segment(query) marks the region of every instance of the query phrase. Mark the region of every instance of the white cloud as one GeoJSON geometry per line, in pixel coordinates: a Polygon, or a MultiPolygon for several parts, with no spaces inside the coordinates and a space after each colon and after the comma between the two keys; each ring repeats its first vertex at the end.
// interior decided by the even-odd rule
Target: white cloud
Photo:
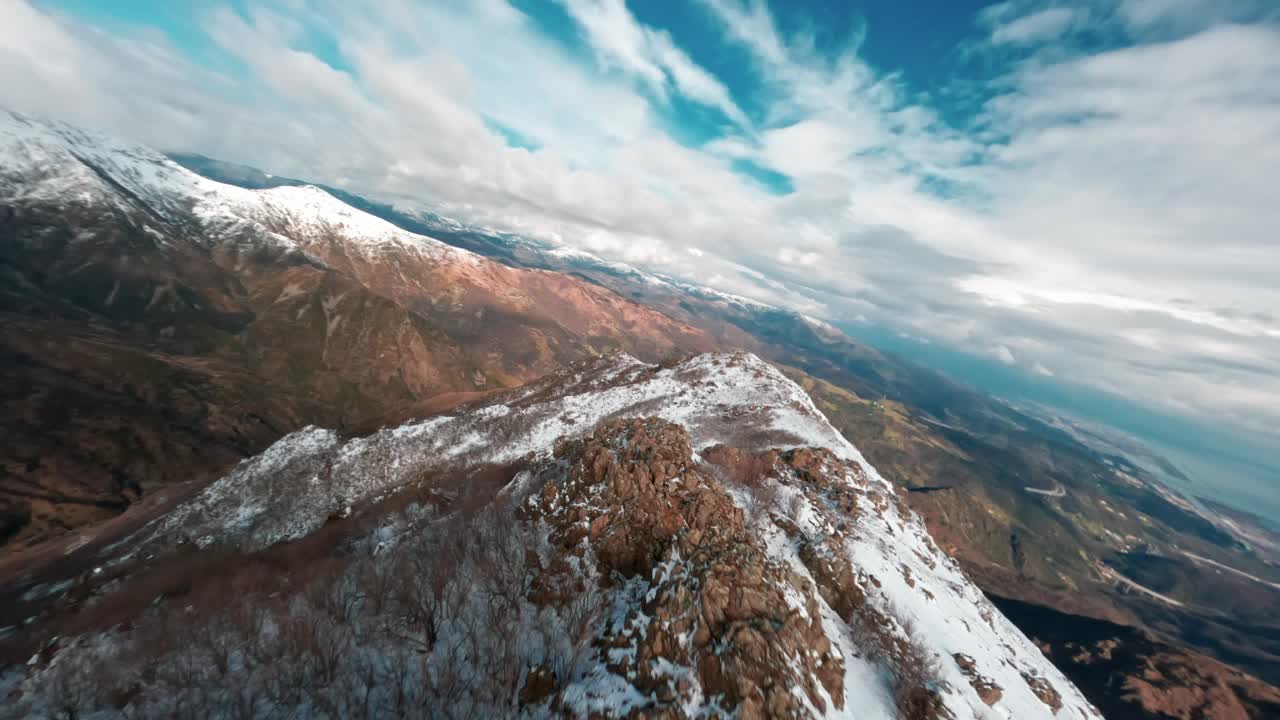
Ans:
{"type": "Polygon", "coordinates": [[[1054,38],[1070,28],[1078,20],[1077,10],[1064,7],[1052,7],[1016,18],[1006,24],[1001,24],[994,28],[991,35],[991,42],[998,44],[1009,44],[1020,45],[1054,38]]]}
{"type": "Polygon", "coordinates": [[[563,0],[590,49],[573,53],[504,0],[449,4],[389,0],[370,6],[315,0],[304,17],[283,0],[251,0],[245,13],[214,5],[190,31],[207,34],[223,62],[197,64],[153,29],[105,31],[18,0],[9,2],[0,31],[0,103],[103,129],[170,149],[186,149],[385,196],[418,198],[461,217],[635,262],[824,318],[881,324],[1060,378],[1123,392],[1141,402],[1269,432],[1280,425],[1280,293],[1273,169],[1280,166],[1280,31],[1274,22],[1245,22],[1266,11],[1253,2],[1098,0],[1065,11],[1057,4],[1018,0],[984,14],[982,36],[1019,60],[992,86],[1004,89],[968,132],[948,125],[928,99],[860,58],[855,33],[842,52],[819,52],[810,38],[783,31],[763,1],[700,0],[723,40],[750,58],[749,72],[764,111],[747,116],[726,86],[662,29],[641,24],[620,0],[563,0]],[[664,118],[677,96],[725,114],[724,135],[697,149],[675,141],[664,118]],[[733,170],[733,160],[747,160],[788,175],[796,191],[777,197],[733,170]],[[1090,28],[1126,41],[1088,54],[1059,39],[1090,28]],[[345,62],[333,65],[303,49],[308,35],[329,37],[345,62]],[[537,150],[509,147],[495,124],[534,140],[537,150]],[[938,193],[939,181],[963,191],[938,193]]]}
{"type": "MultiPolygon", "coordinates": [[[[1208,23],[1223,21],[1242,20],[1255,17],[1267,10],[1269,4],[1264,0],[1119,0],[1118,13],[1131,28],[1137,31],[1160,29],[1179,31],[1195,31],[1201,29],[1208,23]]],[[[1270,9],[1276,11],[1273,4],[1270,9]]]]}
{"type": "Polygon", "coordinates": [[[959,280],[957,287],[981,297],[989,304],[1023,309],[1038,300],[1042,304],[1092,306],[1122,313],[1152,313],[1166,315],[1181,322],[1206,326],[1230,334],[1249,337],[1280,338],[1280,328],[1276,324],[1249,317],[1238,317],[1182,307],[1173,303],[1165,304],[1139,299],[1078,290],[1066,290],[1042,287],[1021,286],[1003,279],[985,276],[973,276],[959,280]]]}
{"type": "Polygon", "coordinates": [[[692,100],[718,109],[740,127],[751,128],[751,122],[734,101],[725,85],[697,64],[681,49],[673,43],[668,33],[643,26],[629,11],[623,0],[559,0],[581,28],[600,59],[607,66],[614,66],[639,78],[655,92],[665,97],[669,86],[692,100]]]}

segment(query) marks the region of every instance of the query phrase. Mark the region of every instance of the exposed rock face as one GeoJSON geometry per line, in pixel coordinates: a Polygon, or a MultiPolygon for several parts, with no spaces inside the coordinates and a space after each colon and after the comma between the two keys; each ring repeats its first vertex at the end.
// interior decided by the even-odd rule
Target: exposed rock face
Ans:
{"type": "Polygon", "coordinates": [[[646,712],[676,714],[703,694],[720,697],[719,708],[749,718],[802,716],[803,703],[794,693],[798,689],[818,712],[843,707],[843,661],[824,633],[812,586],[778,562],[769,560],[759,542],[745,529],[743,515],[724,487],[698,468],[684,429],[659,419],[609,421],[588,438],[564,443],[556,447],[556,458],[569,464],[563,481],[548,481],[530,507],[535,516],[549,523],[558,546],[577,549],[582,537],[607,576],[620,583],[631,577],[644,584],[643,600],[629,610],[602,640],[604,647],[626,649],[610,659],[609,670],[627,679],[639,692],[658,699],[646,712]]]}
{"type": "Polygon", "coordinates": [[[1051,683],[1045,679],[1025,672],[1023,676],[1027,683],[1034,693],[1042,702],[1056,713],[1062,706],[1061,696],[1051,683]]]}
{"type": "Polygon", "coordinates": [[[953,658],[959,668],[969,679],[971,684],[981,699],[988,705],[993,705],[999,701],[1003,695],[1002,689],[992,681],[978,673],[976,669],[976,662],[972,657],[958,652],[953,658]]]}
{"type": "Polygon", "coordinates": [[[522,686],[519,699],[522,706],[539,705],[558,690],[558,681],[553,670],[542,664],[529,670],[522,686]]]}

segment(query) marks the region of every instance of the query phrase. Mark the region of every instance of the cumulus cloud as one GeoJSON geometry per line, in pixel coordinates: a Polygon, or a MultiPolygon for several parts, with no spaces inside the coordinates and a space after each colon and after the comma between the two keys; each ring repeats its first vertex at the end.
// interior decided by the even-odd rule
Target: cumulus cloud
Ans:
{"type": "Polygon", "coordinates": [[[1280,424],[1280,296],[1273,171],[1280,165],[1280,27],[1267,4],[1242,0],[1098,0],[1070,5],[1029,0],[1003,3],[975,17],[974,38],[989,52],[979,113],[946,122],[941,103],[863,59],[856,27],[835,52],[784,26],[764,0],[699,0],[708,35],[746,59],[750,95],[698,63],[670,30],[642,23],[621,0],[556,0],[581,45],[575,48],[505,0],[447,3],[388,0],[369,6],[321,0],[265,0],[203,4],[181,35],[204,43],[195,49],[154,26],[114,24],[107,30],[83,18],[12,0],[0,29],[0,104],[103,129],[167,149],[192,150],[407,203],[418,201],[465,219],[619,258],[834,321],[881,325],[1046,376],[1114,391],[1153,407],[1273,435],[1280,424]],[[679,139],[669,120],[678,99],[722,116],[721,136],[700,144],[679,139]],[[778,194],[740,171],[743,163],[785,176],[794,191],[778,194]],[[531,140],[513,148],[499,127],[531,140]],[[1092,37],[1088,52],[1072,38],[1092,37]]]}

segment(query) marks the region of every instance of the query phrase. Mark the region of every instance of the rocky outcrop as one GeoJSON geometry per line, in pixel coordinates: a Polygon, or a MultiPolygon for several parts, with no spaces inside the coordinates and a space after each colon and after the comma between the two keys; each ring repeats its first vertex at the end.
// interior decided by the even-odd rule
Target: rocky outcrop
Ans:
{"type": "Polygon", "coordinates": [[[677,425],[657,419],[607,421],[591,437],[559,444],[554,457],[569,467],[561,479],[549,479],[528,506],[531,516],[550,525],[555,544],[570,551],[590,550],[607,582],[630,587],[641,601],[629,608],[600,641],[610,652],[609,671],[626,678],[639,693],[656,699],[644,711],[651,716],[675,715],[704,695],[718,697],[721,710],[749,718],[802,716],[805,703],[821,712],[844,707],[843,660],[824,633],[812,585],[769,557],[744,524],[744,515],[725,488],[696,463],[686,432],[677,425]]]}
{"type": "MultiPolygon", "coordinates": [[[[684,427],[656,418],[606,420],[589,436],[561,441],[530,483],[523,510],[573,562],[553,562],[536,586],[561,589],[560,593],[535,591],[541,602],[563,602],[581,582],[578,572],[584,564],[600,573],[597,582],[624,600],[599,640],[609,673],[646,700],[631,709],[647,717],[685,717],[712,699],[716,710],[748,717],[804,717],[857,712],[867,688],[848,684],[855,667],[874,667],[885,676],[896,717],[935,720],[965,716],[959,688],[948,683],[942,660],[929,646],[934,642],[883,599],[884,584],[848,552],[865,528],[864,512],[906,512],[893,494],[881,492],[861,467],[826,448],[755,450],[720,443],[695,454],[684,427]]],[[[981,705],[1005,707],[1005,689],[980,669],[1001,667],[959,652],[947,658],[981,705]]],[[[1016,681],[1041,712],[1058,713],[1065,701],[1030,655],[1016,681]]],[[[936,600],[925,576],[939,568],[938,560],[921,555],[916,572],[903,568],[908,588],[936,600]]],[[[1017,705],[1026,716],[1039,715],[1020,698],[1017,705]]],[[[549,707],[571,702],[560,696],[549,707]]]]}
{"type": "Polygon", "coordinates": [[[1003,695],[1002,689],[990,679],[983,676],[976,669],[977,664],[973,657],[958,652],[953,657],[958,667],[969,679],[970,683],[981,699],[988,705],[993,705],[999,701],[1003,695]]]}
{"type": "Polygon", "coordinates": [[[1054,686],[1047,680],[1041,677],[1028,673],[1023,672],[1023,677],[1025,681],[1037,698],[1056,713],[1062,706],[1062,701],[1061,696],[1054,686]]]}

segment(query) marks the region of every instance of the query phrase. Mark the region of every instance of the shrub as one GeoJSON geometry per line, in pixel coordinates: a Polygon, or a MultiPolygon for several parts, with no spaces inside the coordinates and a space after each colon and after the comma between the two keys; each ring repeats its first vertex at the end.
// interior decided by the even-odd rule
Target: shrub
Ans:
{"type": "Polygon", "coordinates": [[[913,623],[908,618],[900,621],[901,633],[894,632],[894,624],[889,617],[872,608],[869,604],[862,604],[848,621],[855,645],[869,659],[885,667],[889,674],[891,691],[899,717],[903,720],[942,720],[953,717],[943,702],[940,691],[944,684],[939,660],[926,646],[913,623]]]}
{"type": "Polygon", "coordinates": [[[903,626],[904,637],[899,642],[899,653],[891,665],[893,676],[893,697],[900,717],[904,720],[939,720],[952,717],[943,702],[939,691],[943,684],[940,665],[936,655],[926,649],[911,621],[904,621],[903,626]]]}

